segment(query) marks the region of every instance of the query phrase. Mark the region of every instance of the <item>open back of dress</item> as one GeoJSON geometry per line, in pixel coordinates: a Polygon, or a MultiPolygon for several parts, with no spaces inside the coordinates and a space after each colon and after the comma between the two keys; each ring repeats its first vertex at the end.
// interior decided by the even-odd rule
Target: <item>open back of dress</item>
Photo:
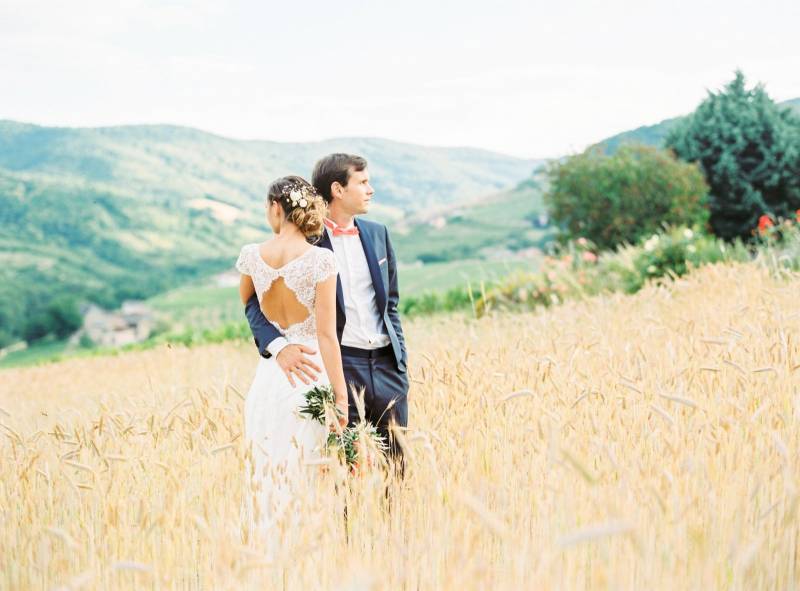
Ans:
{"type": "Polygon", "coordinates": [[[316,296],[316,285],[336,273],[336,264],[333,252],[324,248],[313,246],[298,257],[278,268],[268,265],[261,256],[259,245],[254,243],[243,246],[235,267],[242,273],[251,276],[261,308],[267,318],[288,340],[296,342],[316,339],[316,321],[314,311],[316,296]]]}

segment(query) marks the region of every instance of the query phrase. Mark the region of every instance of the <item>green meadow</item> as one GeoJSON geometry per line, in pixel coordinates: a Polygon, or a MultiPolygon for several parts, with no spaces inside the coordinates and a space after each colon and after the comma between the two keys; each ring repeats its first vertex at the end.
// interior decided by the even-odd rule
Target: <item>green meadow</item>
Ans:
{"type": "MultiPolygon", "coordinates": [[[[150,298],[147,302],[158,315],[158,326],[162,339],[169,335],[214,328],[233,323],[245,324],[237,287],[224,287],[198,282],[192,284],[184,285],[150,298]]],[[[439,263],[400,266],[401,303],[404,297],[419,297],[429,293],[437,294],[455,288],[494,283],[516,270],[535,271],[540,263],[538,259],[521,260],[462,260],[439,263]]],[[[32,365],[44,362],[56,361],[66,356],[108,354],[108,350],[69,346],[66,340],[51,340],[33,344],[26,349],[11,353],[0,359],[0,368],[32,365]]]]}

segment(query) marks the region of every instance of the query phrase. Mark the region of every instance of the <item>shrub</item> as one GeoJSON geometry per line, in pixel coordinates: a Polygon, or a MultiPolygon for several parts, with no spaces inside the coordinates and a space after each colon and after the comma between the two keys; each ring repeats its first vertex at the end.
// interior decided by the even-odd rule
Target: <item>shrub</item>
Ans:
{"type": "Polygon", "coordinates": [[[627,293],[635,293],[649,280],[655,280],[665,277],[673,278],[685,275],[691,268],[726,260],[732,256],[731,249],[721,241],[687,228],[678,228],[659,234],[655,234],[639,243],[637,252],[632,261],[632,268],[623,273],[623,290],[627,293]]]}
{"type": "Polygon", "coordinates": [[[24,337],[26,341],[35,341],[51,335],[56,338],[65,338],[77,330],[82,324],[82,317],[79,311],[76,299],[68,296],[58,296],[49,303],[44,309],[40,310],[24,325],[24,337]]]}
{"type": "Polygon", "coordinates": [[[707,221],[706,195],[708,190],[699,167],[679,161],[669,152],[646,146],[625,145],[612,155],[607,155],[597,147],[550,166],[548,172],[550,187],[544,197],[553,219],[560,227],[561,240],[565,242],[582,236],[591,240],[603,249],[610,249],[623,242],[634,242],[659,230],[663,224],[695,226],[703,227],[707,221]]]}
{"type": "Polygon", "coordinates": [[[452,288],[444,292],[427,291],[415,296],[404,296],[400,301],[400,312],[405,316],[426,315],[443,312],[450,312],[472,308],[474,302],[481,297],[482,291],[480,286],[468,286],[464,285],[452,288]]]}
{"type": "Polygon", "coordinates": [[[793,216],[785,219],[778,219],[774,222],[768,216],[769,224],[760,222],[755,244],[756,250],[756,260],[776,273],[780,274],[786,271],[800,271],[800,209],[798,209],[793,216]]]}
{"type": "MultiPolygon", "coordinates": [[[[557,304],[569,299],[581,298],[602,293],[619,292],[634,293],[651,281],[661,281],[683,275],[694,267],[721,261],[749,261],[752,255],[741,241],[731,244],[695,229],[683,227],[669,228],[644,238],[632,245],[626,245],[615,251],[596,253],[594,244],[583,238],[560,247],[554,255],[546,258],[539,273],[518,273],[508,277],[477,302],[477,309],[480,314],[493,309],[523,309],[557,304]]],[[[800,250],[800,231],[792,230],[797,238],[797,246],[800,250]]]]}

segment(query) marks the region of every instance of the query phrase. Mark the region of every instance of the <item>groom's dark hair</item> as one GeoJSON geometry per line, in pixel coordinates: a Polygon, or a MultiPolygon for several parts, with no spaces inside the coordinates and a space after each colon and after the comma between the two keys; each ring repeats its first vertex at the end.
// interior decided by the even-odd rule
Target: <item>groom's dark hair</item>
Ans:
{"type": "Polygon", "coordinates": [[[336,153],[325,156],[315,164],[312,176],[312,183],[328,204],[332,201],[331,186],[334,182],[339,182],[343,187],[348,184],[351,170],[358,171],[363,171],[367,166],[367,161],[362,157],[355,155],[343,153],[336,153]]]}

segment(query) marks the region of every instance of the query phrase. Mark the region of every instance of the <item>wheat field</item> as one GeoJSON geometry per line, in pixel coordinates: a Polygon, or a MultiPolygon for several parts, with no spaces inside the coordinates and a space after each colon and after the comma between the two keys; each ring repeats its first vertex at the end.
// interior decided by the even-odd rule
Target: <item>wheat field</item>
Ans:
{"type": "Polygon", "coordinates": [[[389,510],[380,471],[346,479],[333,469],[267,559],[261,540],[244,535],[240,515],[245,448],[242,442],[242,406],[257,359],[249,343],[152,350],[0,372],[0,589],[795,589],[800,587],[798,494],[800,427],[800,276],[778,281],[752,265],[708,266],[668,286],[652,286],[633,296],[609,295],[533,313],[480,318],[440,317],[406,324],[411,369],[410,428],[403,436],[409,464],[403,483],[390,482],[389,510]],[[341,510],[347,498],[347,524],[341,510]]]}

